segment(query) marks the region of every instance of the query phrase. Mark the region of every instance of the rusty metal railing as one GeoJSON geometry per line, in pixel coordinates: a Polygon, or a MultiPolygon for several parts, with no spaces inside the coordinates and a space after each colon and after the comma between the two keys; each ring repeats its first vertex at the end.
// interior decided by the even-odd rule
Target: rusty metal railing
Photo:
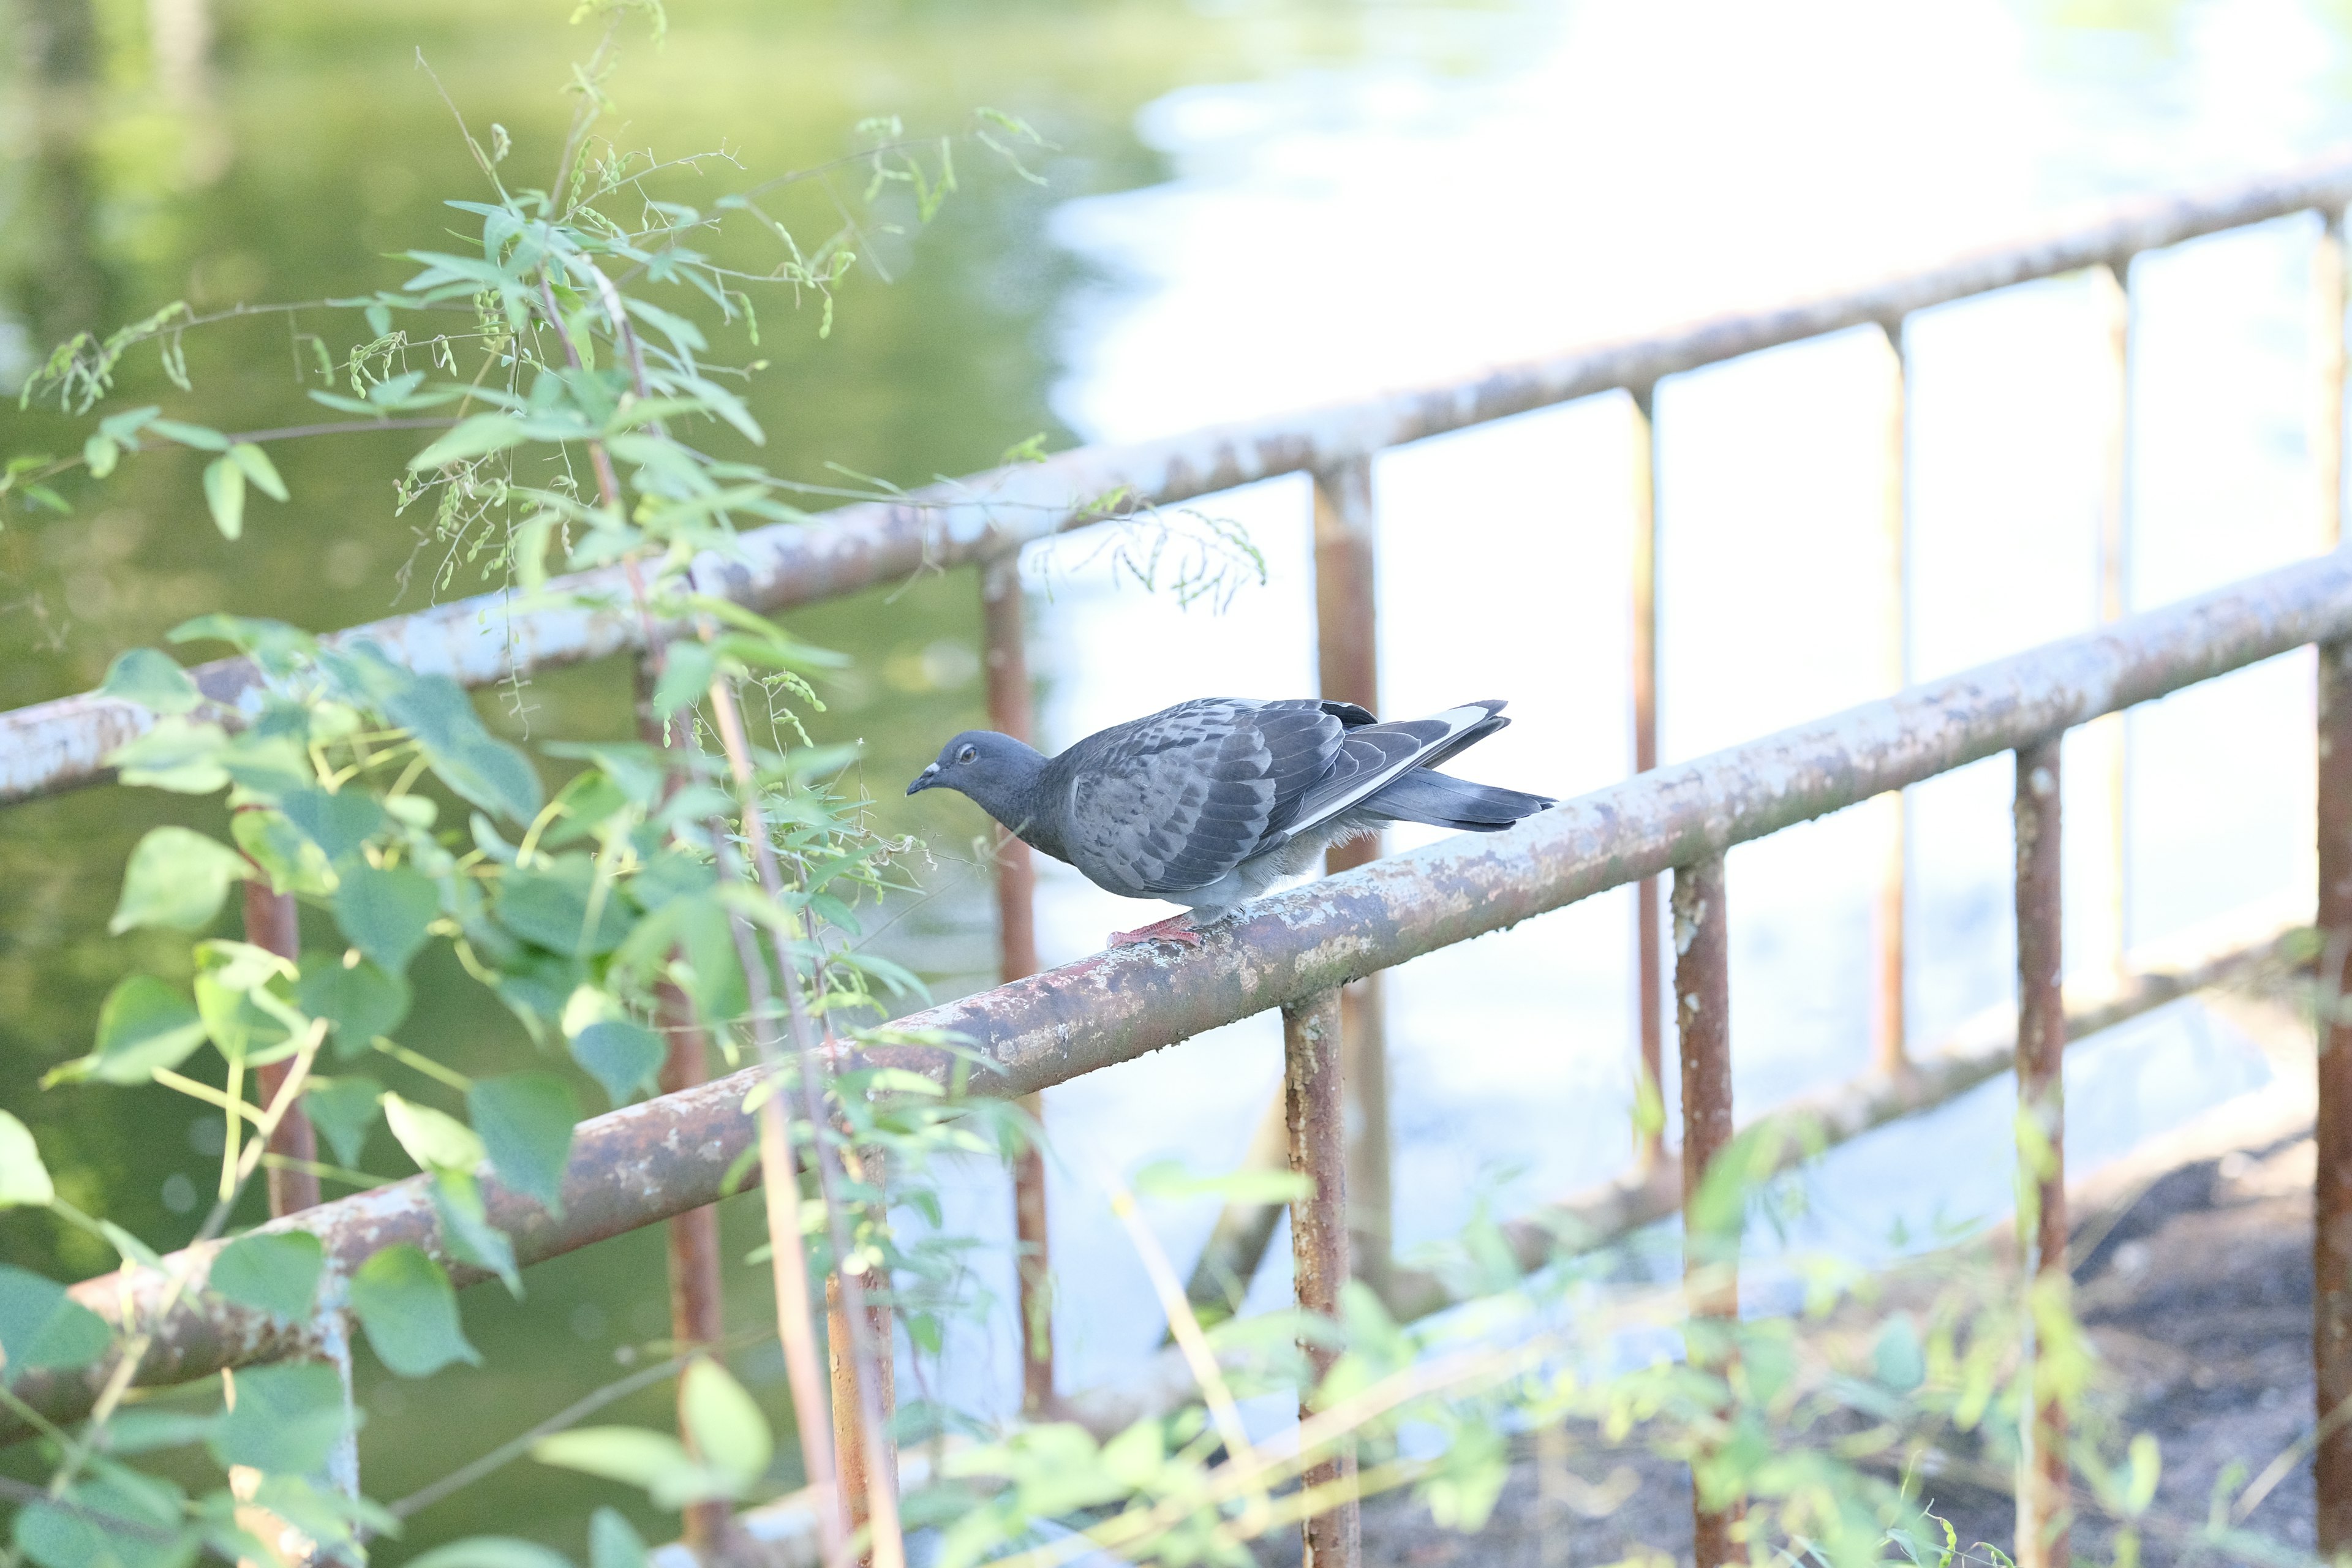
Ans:
{"type": "MultiPolygon", "coordinates": [[[[2321,830],[2332,953],[2352,953],[2352,552],[2338,552],[1685,764],[1665,767],[1576,799],[1498,835],[1456,838],[1349,871],[1248,906],[1189,952],[1155,943],[1117,950],[908,1016],[906,1026],[958,1035],[994,1065],[971,1080],[985,1095],[1024,1096],[1273,1008],[1303,1009],[1361,977],[1642,879],[1677,870],[1695,889],[1678,912],[1721,936],[1728,922],[1710,878],[1728,848],[2003,752],[2046,759],[2060,736],[2094,720],[2309,644],[2325,644],[2321,830]]],[[[755,1135],[740,1108],[757,1074],[755,1068],[593,1118],[578,1130],[559,1215],[478,1174],[488,1214],[528,1265],[716,1201],[755,1135]]],[[[212,1243],[194,1259],[194,1286],[160,1321],[141,1384],[179,1383],[234,1366],[317,1352],[317,1326],[272,1318],[201,1293],[212,1243]]],[[[425,1177],[414,1178],[272,1222],[319,1235],[338,1279],[382,1248],[404,1242],[423,1247],[464,1284],[484,1278],[446,1248],[425,1177]]],[[[1710,1148],[1730,1113],[1717,1041],[1685,1028],[1685,1148],[1710,1148]]],[[[110,1320],[156,1314],[166,1268],[110,1275],[74,1287],[75,1299],[110,1320]]],[[[72,1420],[89,1406],[95,1373],[32,1373],[18,1381],[18,1394],[52,1420],[72,1420]]],[[[1678,973],[1686,1022],[1726,1020],[1721,968],[1689,957],[1678,973]]],[[[2039,855],[2029,928],[2054,943],[2055,861],[2039,855]]],[[[1297,1143],[1299,1161],[1331,1169],[1328,1099],[1297,1143]]],[[[944,1079],[950,1069],[939,1052],[904,1046],[876,1053],[876,1060],[944,1079]]],[[[2321,1338],[2321,1388],[2346,1384],[2352,1352],[2321,1338]]],[[[1294,1082],[1301,1050],[1328,1051],[1326,1033],[1291,1028],[1294,1082]]],[[[2339,1089],[2322,1110],[2352,1122],[2339,1089]]],[[[1315,1232],[1341,1245],[1345,1229],[1323,1220],[1315,1232]]],[[[2345,1208],[2328,1196],[2323,1163],[2323,1220],[2345,1208]]],[[[2054,845],[2054,818],[2033,842],[2054,845]]]]}
{"type": "MultiPolygon", "coordinates": [[[[1439,885],[1470,865],[1430,853],[1364,866],[1372,846],[1333,855],[1336,881],[1273,901],[1204,953],[1175,962],[1117,954],[1036,977],[1027,850],[1008,845],[997,871],[1005,987],[935,1013],[992,1041],[1019,1093],[1234,1018],[1339,988],[1349,1205],[1301,1227],[1351,1254],[1355,1273],[1386,1290],[1391,1276],[1380,971],[1403,958],[1624,881],[1639,884],[1637,1054],[1648,1082],[1664,1073],[1664,973],[1657,878],[1670,869],[1701,886],[1708,856],[1800,817],[1882,795],[1885,848],[1876,902],[1873,1059],[1891,1082],[1913,1084],[1881,1105],[1909,1108],[1918,1085],[1906,1052],[1904,784],[1990,751],[2043,744],[2068,725],[2110,712],[2105,763],[2115,823],[2126,820],[2122,707],[2293,645],[2343,637],[2332,563],[2290,569],[2168,616],[2124,621],[2130,427],[2129,261],[2145,251],[2310,209],[2323,215],[2314,269],[2319,370],[2313,426],[2322,530],[2335,539],[2341,517],[2345,281],[2341,211],[2352,198],[2352,163],[2334,162],[2210,191],[2122,204],[2099,219],[1873,286],[1507,366],[1459,381],[1147,444],[1089,448],[743,536],[735,553],[699,563],[700,585],[768,611],[810,604],[929,568],[980,566],[991,720],[1015,735],[1031,728],[1018,551],[1055,533],[1289,472],[1313,477],[1320,686],[1327,695],[1374,705],[1375,459],[1390,447],[1607,391],[1630,394],[1634,473],[1633,782],[1482,847],[1487,887],[1454,892],[1520,915],[1465,924],[1439,885]],[[1906,682],[1909,478],[1904,319],[1921,309],[2084,268],[2105,271],[2116,377],[2102,521],[2102,612],[2115,637],[2065,643],[1997,667],[2041,692],[2041,716],[2012,733],[1971,698],[1962,717],[1918,709],[1919,691],[1843,717],[1850,775],[1822,776],[1747,816],[1702,823],[1676,814],[1667,780],[1705,795],[1803,731],[1657,774],[1655,389],[1661,379],[1811,336],[1875,323],[1892,349],[1885,521],[1891,611],[1880,638],[1890,689],[1906,682]],[[1649,813],[1619,819],[1605,864],[1577,837],[1589,813],[1639,805],[1649,813]],[[1290,952],[1236,991],[1234,942],[1253,942],[1252,965],[1290,952]],[[1311,926],[1337,947],[1320,959],[1286,943],[1311,926]],[[1530,905],[1490,899],[1503,884],[1544,889],[1530,905]],[[2094,646],[2123,649],[2124,665],[2096,671],[2094,646]],[[1154,976],[1140,992],[1103,986],[1133,972],[1154,976]],[[2274,612],[2285,629],[2251,630],[2243,616],[2274,612]],[[1871,730],[1871,714],[1899,714],[1897,731],[1871,730]],[[1132,1013],[1137,995],[1157,998],[1150,1020],[1132,1013]],[[1041,1043],[1041,1008],[1061,1046],[1041,1043]]],[[[717,1127],[740,1084],[695,1084],[697,1064],[672,1061],[663,1099],[584,1125],[562,1222],[501,1193],[492,1207],[526,1262],[708,1205],[740,1140],[717,1127]],[[688,1140],[665,1150],[642,1142],[654,1128],[688,1140]]],[[[616,567],[560,579],[563,607],[518,606],[492,595],[352,629],[413,668],[474,684],[645,647],[616,567]],[[614,609],[579,608],[605,589],[614,609]]],[[[104,780],[104,757],[144,726],[144,710],[88,693],[0,715],[0,805],[104,780]]],[[[437,1247],[431,1213],[409,1183],[314,1207],[315,1190],[275,1183],[272,1209],[327,1236],[341,1265],[402,1238],[437,1247]]],[[[142,1375],[156,1381],[322,1347],[323,1327],[257,1324],[228,1313],[177,1325],[142,1375]]],[[[1034,1162],[1015,1173],[1024,1406],[1054,1405],[1043,1170],[1034,1162]]],[[[716,1252],[691,1219],[674,1231],[675,1310],[680,1340],[698,1343],[716,1333],[716,1252]]],[[[2352,1542],[2352,1435],[2322,1444],[2323,1538],[2352,1542]]],[[[260,677],[234,658],[193,670],[204,694],[233,712],[253,702],[260,677]]],[[[1681,1184],[1651,1138],[1625,1214],[1681,1184]]],[[[2124,843],[2111,843],[2116,970],[2123,976],[2124,843]]],[[[2352,1212],[2352,1154],[2333,1189],[2323,1161],[2323,1214],[2352,1212]]],[[[1292,1158],[1328,1162],[1330,1128],[1290,1137],[1292,1158]]],[[[1685,1114],[1728,1119],[1707,1088],[1723,1075],[1703,1072],[1685,1114]]],[[[2320,1386],[2352,1389],[2352,1351],[2340,1351],[2320,1386]]],[[[2324,918],[2352,924],[2352,872],[2348,874],[2324,918]]],[[[276,909],[249,910],[253,939],[268,942],[276,909]]],[[[70,1414],[72,1387],[51,1379],[41,1396],[70,1414]]],[[[1320,1256],[1300,1258],[1300,1279],[1333,1277],[1320,1256]]],[[[2350,1298],[2336,1306],[2338,1339],[2352,1337],[2350,1298]]],[[[2352,864],[2352,847],[2323,847],[2323,865],[2352,864]]],[[[2352,1079],[2331,1101],[2352,1105],[2352,1079]]]]}

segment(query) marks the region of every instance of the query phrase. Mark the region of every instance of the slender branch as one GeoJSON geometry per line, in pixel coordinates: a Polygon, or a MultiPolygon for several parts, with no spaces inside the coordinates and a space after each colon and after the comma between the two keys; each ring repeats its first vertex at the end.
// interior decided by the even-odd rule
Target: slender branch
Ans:
{"type": "MultiPolygon", "coordinates": [[[[896,1480],[879,1395],[879,1353],[873,1342],[862,1276],[852,1268],[851,1235],[839,1197],[838,1156],[822,1135],[824,1121],[814,1038],[790,944],[781,931],[769,928],[770,945],[785,1001],[788,1026],[799,1065],[799,1087],[812,1136],[812,1153],[830,1227],[857,1386],[868,1473],[868,1518],[872,1527],[875,1568],[905,1568],[905,1552],[897,1509],[896,1480]]],[[[737,787],[744,834],[751,847],[761,887],[781,910],[784,886],[760,806],[748,740],[730,681],[723,676],[714,679],[709,689],[714,716],[737,787]]]]}
{"type": "MultiPolygon", "coordinates": [[[[832,1431],[819,1390],[824,1380],[814,1344],[809,1269],[801,1226],[801,1203],[781,1060],[772,1029],[774,1011],[767,968],[743,920],[734,916],[729,922],[745,976],[754,1044],[769,1090],[757,1110],[762,1184],[779,1321],[806,1473],[813,1492],[825,1561],[845,1563],[850,1544],[846,1499],[840,1487],[832,1431]]],[[[731,876],[722,824],[709,824],[714,856],[724,875],[731,876]]]]}

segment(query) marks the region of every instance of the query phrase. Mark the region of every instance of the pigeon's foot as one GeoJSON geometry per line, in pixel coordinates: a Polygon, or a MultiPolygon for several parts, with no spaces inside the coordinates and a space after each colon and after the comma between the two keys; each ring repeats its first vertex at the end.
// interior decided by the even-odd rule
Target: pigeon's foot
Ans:
{"type": "Polygon", "coordinates": [[[1188,947],[1200,947],[1203,937],[1191,925],[1192,914],[1188,911],[1133,931],[1114,932],[1108,938],[1108,946],[1114,948],[1157,940],[1168,940],[1188,947]]]}

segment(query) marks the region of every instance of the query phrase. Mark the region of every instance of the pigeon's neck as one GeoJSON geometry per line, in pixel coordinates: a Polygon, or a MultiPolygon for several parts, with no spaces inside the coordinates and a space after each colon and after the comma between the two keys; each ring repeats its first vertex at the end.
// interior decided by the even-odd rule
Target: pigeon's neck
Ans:
{"type": "Polygon", "coordinates": [[[1039,825],[1049,816],[1045,808],[1049,792],[1045,780],[1047,759],[1024,743],[1017,754],[995,763],[984,778],[975,779],[964,787],[965,793],[1003,826],[1044,852],[1059,857],[1061,850],[1058,841],[1045,842],[1039,825]]]}

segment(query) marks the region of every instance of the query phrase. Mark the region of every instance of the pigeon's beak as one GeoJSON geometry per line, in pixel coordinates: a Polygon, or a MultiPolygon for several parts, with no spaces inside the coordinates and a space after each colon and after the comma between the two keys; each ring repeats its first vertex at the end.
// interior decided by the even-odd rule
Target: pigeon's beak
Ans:
{"type": "Polygon", "coordinates": [[[937,763],[927,766],[908,785],[906,792],[908,796],[934,786],[940,770],[937,763]]]}

